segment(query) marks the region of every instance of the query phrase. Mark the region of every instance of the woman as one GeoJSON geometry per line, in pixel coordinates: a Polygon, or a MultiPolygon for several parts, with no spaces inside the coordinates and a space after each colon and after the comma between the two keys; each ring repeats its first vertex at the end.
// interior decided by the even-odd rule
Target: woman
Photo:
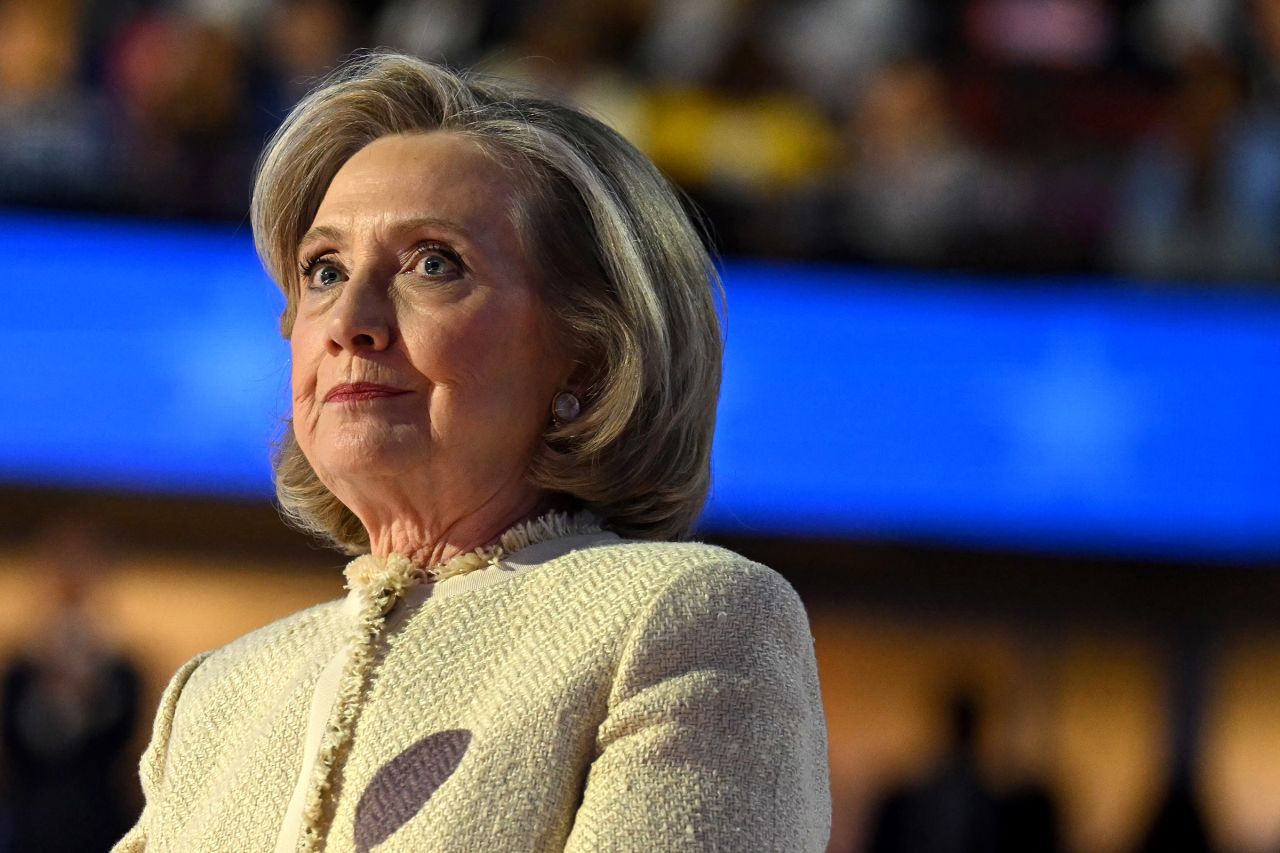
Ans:
{"type": "Polygon", "coordinates": [[[260,253],[287,300],[281,326],[292,351],[293,419],[277,457],[278,500],[295,522],[357,557],[347,566],[348,597],[282,620],[184,665],[165,692],[142,769],[147,808],[117,850],[822,850],[829,824],[825,736],[811,637],[799,598],[777,574],[720,548],[674,541],[687,534],[705,499],[721,351],[712,267],[676,197],[650,163],[615,133],[577,111],[402,56],[380,55],[350,66],[299,104],[267,148],[257,180],[251,216],[260,253]]]}

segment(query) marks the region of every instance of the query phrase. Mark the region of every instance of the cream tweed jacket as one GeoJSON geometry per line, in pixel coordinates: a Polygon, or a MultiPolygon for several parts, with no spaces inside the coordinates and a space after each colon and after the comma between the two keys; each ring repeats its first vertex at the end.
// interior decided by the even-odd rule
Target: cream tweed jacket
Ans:
{"type": "MultiPolygon", "coordinates": [[[[376,642],[376,656],[352,731],[326,797],[325,851],[823,851],[830,825],[826,735],[810,629],[800,599],[779,575],[734,553],[705,544],[633,542],[597,532],[531,545],[483,573],[440,582],[403,601],[376,642]]],[[[276,851],[300,774],[308,764],[308,726],[321,674],[349,634],[350,610],[339,600],[303,611],[190,661],[173,677],[163,697],[141,769],[146,806],[138,822],[115,852],[276,851]]]]}

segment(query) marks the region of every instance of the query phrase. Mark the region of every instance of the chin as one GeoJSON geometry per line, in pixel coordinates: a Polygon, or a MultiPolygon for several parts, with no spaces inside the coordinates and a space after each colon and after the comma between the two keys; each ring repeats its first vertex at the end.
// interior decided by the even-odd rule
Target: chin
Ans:
{"type": "Polygon", "coordinates": [[[385,471],[390,474],[403,473],[421,463],[428,456],[430,443],[420,429],[403,426],[380,425],[373,427],[358,425],[345,425],[331,434],[318,436],[312,449],[303,447],[304,452],[317,468],[339,477],[357,476],[377,476],[385,471]]]}

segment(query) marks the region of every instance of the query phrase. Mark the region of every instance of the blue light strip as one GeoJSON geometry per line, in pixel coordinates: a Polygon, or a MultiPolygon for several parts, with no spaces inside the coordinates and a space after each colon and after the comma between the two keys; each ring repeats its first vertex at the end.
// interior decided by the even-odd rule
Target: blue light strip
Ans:
{"type": "MultiPolygon", "coordinates": [[[[1199,560],[1276,560],[1280,551],[1280,297],[1268,294],[1145,290],[1082,282],[1013,282],[732,262],[724,268],[729,304],[728,346],[711,502],[702,524],[707,531],[884,539],[1199,560]]],[[[0,423],[0,478],[10,482],[247,497],[270,495],[268,447],[287,408],[287,351],[275,327],[281,299],[256,262],[247,229],[201,228],[13,213],[0,215],[13,283],[0,327],[8,354],[10,402],[0,423]]]]}
{"type": "Polygon", "coordinates": [[[734,264],[725,271],[730,293],[729,352],[716,471],[716,496],[705,522],[716,530],[771,530],[1166,557],[1264,559],[1280,554],[1280,319],[1280,300],[1272,295],[1142,291],[1074,282],[1003,282],[998,288],[977,280],[734,264]]]}

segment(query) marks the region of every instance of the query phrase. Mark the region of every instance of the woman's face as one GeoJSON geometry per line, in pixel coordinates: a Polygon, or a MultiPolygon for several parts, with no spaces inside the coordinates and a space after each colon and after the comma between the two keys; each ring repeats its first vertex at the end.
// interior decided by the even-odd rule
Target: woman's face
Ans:
{"type": "Polygon", "coordinates": [[[361,517],[359,502],[384,491],[389,501],[405,490],[434,505],[438,521],[447,523],[495,502],[509,502],[525,490],[524,473],[550,419],[551,400],[568,380],[570,360],[551,345],[530,269],[509,214],[518,200],[516,187],[474,142],[455,134],[435,133],[381,137],[357,153],[336,173],[298,250],[300,294],[291,340],[294,432],[302,450],[326,486],[361,517]]]}

